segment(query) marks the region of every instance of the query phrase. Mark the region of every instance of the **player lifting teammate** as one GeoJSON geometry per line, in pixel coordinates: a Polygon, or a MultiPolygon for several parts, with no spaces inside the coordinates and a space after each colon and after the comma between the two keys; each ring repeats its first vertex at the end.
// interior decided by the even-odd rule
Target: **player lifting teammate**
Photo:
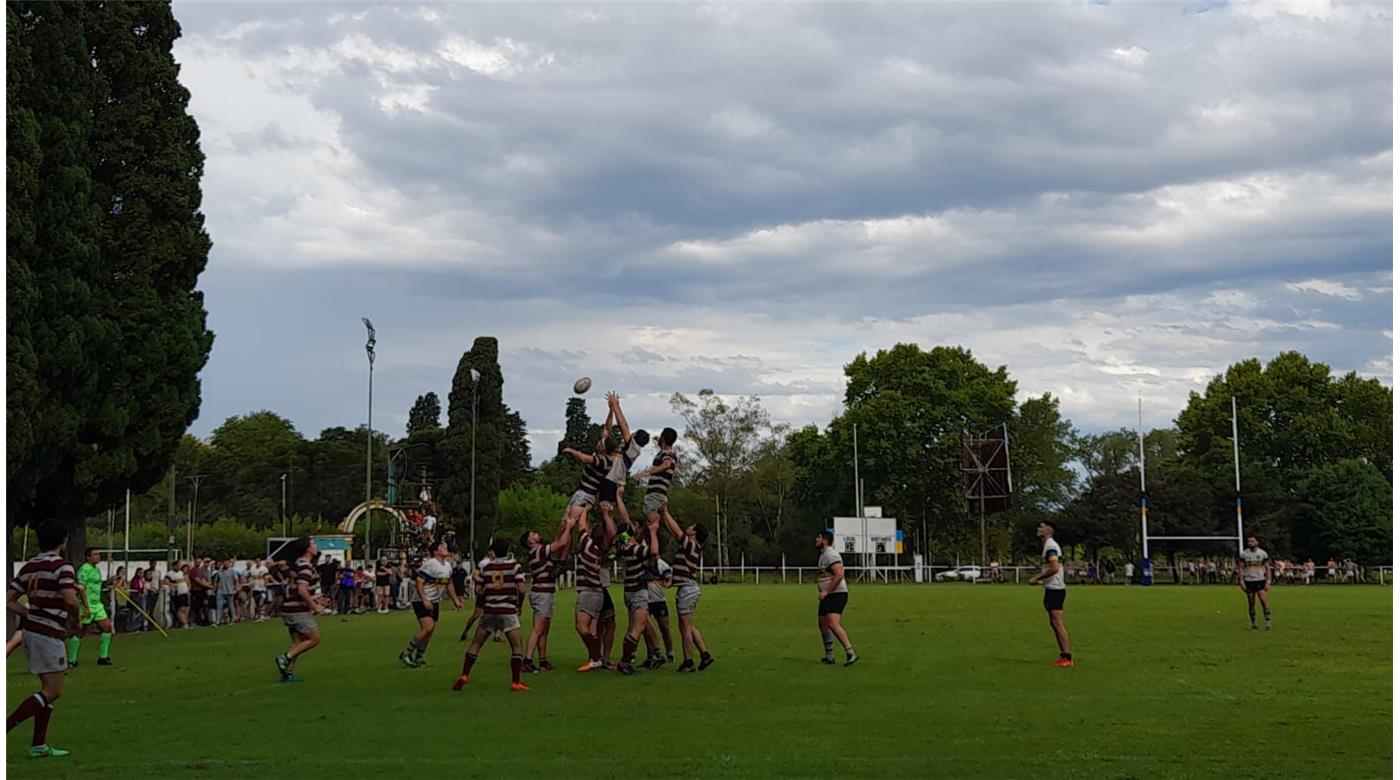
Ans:
{"type": "Polygon", "coordinates": [[[1260,547],[1258,537],[1250,536],[1246,540],[1247,547],[1240,554],[1240,564],[1237,568],[1237,584],[1246,595],[1251,629],[1258,629],[1255,603],[1257,599],[1262,606],[1266,630],[1272,630],[1271,610],[1268,601],[1268,594],[1272,580],[1272,576],[1268,553],[1260,547]]]}
{"type": "Polygon", "coordinates": [[[444,596],[448,597],[459,612],[463,606],[462,597],[452,583],[453,567],[448,559],[450,554],[446,540],[439,540],[430,548],[431,556],[422,563],[415,575],[412,596],[412,606],[420,628],[411,638],[408,645],[399,657],[406,667],[417,668],[425,665],[425,654],[440,617],[440,603],[444,596]]]}
{"type": "Polygon", "coordinates": [[[582,533],[578,555],[576,581],[577,598],[576,611],[576,629],[588,652],[588,660],[578,668],[579,672],[592,671],[603,667],[603,653],[599,630],[599,623],[604,611],[605,597],[602,580],[602,563],[605,552],[617,536],[610,515],[604,515],[604,522],[582,533]]]}
{"type": "MultiPolygon", "coordinates": [[[[676,670],[684,673],[698,671],[692,655],[698,651],[700,659],[698,670],[705,670],[716,661],[708,651],[694,618],[701,595],[698,575],[702,546],[708,537],[708,529],[701,523],[692,524],[683,530],[670,514],[663,500],[656,515],[649,515],[649,524],[655,524],[653,517],[664,521],[668,530],[679,543],[672,560],[671,580],[676,589],[676,609],[684,662],[676,670]]],[[[670,440],[674,441],[674,431],[670,440]]],[[[667,434],[663,431],[663,440],[667,434]]]]}
{"type": "Polygon", "coordinates": [[[819,572],[818,579],[819,603],[817,612],[819,629],[824,647],[823,664],[834,664],[833,647],[833,638],[840,641],[846,653],[845,667],[858,663],[859,658],[841,622],[843,613],[848,601],[848,590],[842,558],[833,546],[834,537],[830,531],[822,530],[815,539],[815,544],[820,553],[818,564],[819,572]]]}
{"type": "Polygon", "coordinates": [[[94,626],[100,631],[98,665],[112,665],[110,650],[114,629],[102,599],[103,576],[97,566],[102,558],[97,547],[87,547],[84,553],[85,561],[77,570],[77,587],[81,612],[81,630],[68,640],[68,665],[74,668],[78,667],[78,656],[83,635],[90,632],[94,626]]]}
{"type": "Polygon", "coordinates": [[[67,539],[66,530],[59,524],[44,524],[37,529],[40,553],[22,567],[8,588],[7,609],[19,617],[29,672],[40,678],[40,691],[24,699],[7,718],[7,734],[29,718],[34,718],[33,736],[27,754],[29,758],[61,757],[69,755],[69,751],[47,745],[47,732],[55,703],[61,696],[68,663],[63,639],[79,627],[79,603],[74,569],[59,553],[67,539]]]}
{"type": "Polygon", "coordinates": [[[453,685],[453,690],[459,690],[468,683],[470,673],[481,648],[492,633],[498,631],[504,632],[511,649],[510,664],[512,676],[511,691],[526,691],[530,688],[521,682],[523,663],[519,616],[522,599],[526,591],[524,570],[517,561],[509,557],[510,541],[498,538],[491,546],[496,558],[479,571],[485,613],[465,656],[461,673],[453,685]]]}
{"type": "Polygon", "coordinates": [[[572,541],[573,519],[566,516],[561,522],[557,536],[547,544],[539,533],[530,530],[521,536],[521,546],[527,550],[531,579],[529,599],[533,615],[532,627],[527,641],[524,663],[525,671],[532,673],[539,671],[551,671],[555,667],[549,662],[547,645],[553,614],[559,561],[566,555],[572,541]],[[538,667],[533,663],[537,651],[539,659],[538,667]]]}
{"type": "MultiPolygon", "coordinates": [[[[628,631],[624,638],[623,651],[617,670],[624,675],[632,675],[636,670],[633,663],[638,645],[643,635],[649,632],[648,570],[651,565],[652,551],[656,546],[655,526],[648,528],[645,536],[636,528],[632,528],[628,539],[621,545],[619,550],[624,566],[624,604],[628,613],[628,631]]],[[[655,664],[657,651],[654,638],[648,638],[649,654],[648,665],[655,664]]]]}

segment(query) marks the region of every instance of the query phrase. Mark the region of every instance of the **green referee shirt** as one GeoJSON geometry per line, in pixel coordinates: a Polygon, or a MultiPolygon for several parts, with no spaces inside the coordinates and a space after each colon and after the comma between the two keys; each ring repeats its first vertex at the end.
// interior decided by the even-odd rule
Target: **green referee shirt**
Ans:
{"type": "Polygon", "coordinates": [[[103,579],[100,571],[96,566],[85,562],[79,568],[77,572],[77,581],[85,590],[88,605],[90,610],[95,610],[102,606],[101,596],[103,579]]]}

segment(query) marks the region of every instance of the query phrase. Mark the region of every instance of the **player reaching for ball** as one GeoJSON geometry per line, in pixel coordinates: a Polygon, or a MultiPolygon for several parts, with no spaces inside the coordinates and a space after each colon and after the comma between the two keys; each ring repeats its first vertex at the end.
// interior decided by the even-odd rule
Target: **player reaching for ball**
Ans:
{"type": "Polygon", "coordinates": [[[514,558],[508,557],[510,542],[505,539],[496,539],[491,546],[496,558],[479,571],[485,613],[478,626],[474,637],[465,655],[461,673],[452,686],[454,691],[462,689],[469,681],[469,677],[480,650],[492,633],[496,631],[504,632],[511,649],[510,664],[512,676],[511,691],[528,691],[529,687],[521,682],[523,662],[519,617],[523,596],[526,592],[524,569],[514,558]]]}

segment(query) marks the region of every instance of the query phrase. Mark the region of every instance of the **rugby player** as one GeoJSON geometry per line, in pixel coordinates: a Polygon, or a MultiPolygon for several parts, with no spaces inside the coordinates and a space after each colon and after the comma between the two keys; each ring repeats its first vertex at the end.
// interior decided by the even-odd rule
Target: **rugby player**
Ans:
{"type": "Polygon", "coordinates": [[[440,603],[444,596],[448,596],[456,610],[461,611],[463,604],[462,596],[458,594],[452,580],[453,567],[449,560],[448,544],[440,539],[431,548],[431,557],[425,559],[415,574],[412,595],[412,605],[419,627],[410,639],[408,645],[398,658],[406,667],[417,668],[425,665],[424,657],[440,617],[440,603]]]}
{"type": "Polygon", "coordinates": [[[67,540],[66,530],[58,523],[45,523],[37,529],[39,553],[22,567],[8,589],[7,610],[19,616],[29,672],[39,677],[40,691],[24,699],[7,718],[7,734],[29,718],[34,718],[34,730],[27,756],[31,758],[64,757],[71,751],[47,745],[47,732],[55,704],[61,695],[68,662],[63,639],[79,628],[80,608],[74,569],[59,553],[67,540]]]}
{"type": "Polygon", "coordinates": [[[819,599],[818,612],[818,623],[824,648],[823,664],[834,664],[833,649],[833,638],[840,640],[846,654],[845,666],[851,666],[860,659],[841,623],[842,616],[848,600],[848,591],[842,558],[833,546],[834,538],[830,531],[823,530],[815,537],[815,545],[820,552],[818,564],[819,571],[818,580],[819,599]]]}
{"type": "Polygon", "coordinates": [[[1257,537],[1251,536],[1246,539],[1246,549],[1240,553],[1240,564],[1237,568],[1237,584],[1246,595],[1251,629],[1258,629],[1255,603],[1257,599],[1262,606],[1266,630],[1272,630],[1271,610],[1268,601],[1268,593],[1273,580],[1267,552],[1260,547],[1257,537]]]}
{"type": "Polygon", "coordinates": [[[1052,665],[1059,667],[1071,667],[1075,665],[1072,657],[1069,637],[1063,621],[1063,614],[1066,592],[1061,548],[1053,538],[1055,528],[1052,523],[1042,521],[1037,528],[1037,536],[1043,540],[1042,551],[1043,569],[1028,580],[1031,585],[1042,583],[1044,587],[1043,604],[1060,651],[1059,657],[1052,665]]]}
{"type": "Polygon", "coordinates": [[[301,679],[292,673],[299,658],[319,645],[320,637],[314,616],[326,611],[325,601],[320,594],[320,576],[313,562],[320,552],[310,537],[304,536],[286,545],[282,552],[282,560],[289,561],[289,582],[288,593],[282,607],[282,617],[291,638],[289,650],[274,659],[282,682],[297,682],[301,679]]]}
{"type": "Polygon", "coordinates": [[[511,649],[510,663],[512,678],[511,691],[528,691],[530,687],[521,682],[523,662],[519,615],[526,588],[524,569],[513,557],[508,557],[510,542],[505,539],[497,539],[491,544],[496,558],[479,572],[485,612],[470,646],[465,655],[461,673],[452,686],[454,691],[459,690],[468,683],[470,673],[482,646],[493,632],[504,632],[511,649]]]}
{"type": "Polygon", "coordinates": [[[648,607],[655,629],[659,631],[665,648],[665,656],[664,661],[656,654],[648,662],[648,667],[655,670],[666,664],[675,662],[672,634],[669,625],[669,614],[666,591],[672,584],[671,577],[672,567],[661,558],[654,558],[655,569],[648,583],[648,607]]]}
{"type": "Polygon", "coordinates": [[[526,646],[524,666],[526,672],[533,673],[555,669],[548,659],[547,645],[553,614],[556,588],[557,562],[567,551],[570,545],[573,526],[572,518],[566,516],[562,522],[555,538],[546,545],[541,534],[529,530],[521,536],[521,546],[528,551],[527,561],[530,569],[531,581],[529,600],[533,614],[533,620],[526,646]],[[535,655],[538,650],[539,666],[534,665],[535,655]]]}
{"type": "Polygon", "coordinates": [[[653,517],[664,519],[667,529],[678,544],[672,559],[671,580],[676,588],[676,609],[682,645],[683,661],[676,671],[687,673],[708,668],[715,660],[708,650],[694,619],[701,593],[698,576],[702,545],[708,538],[708,528],[700,523],[692,524],[683,530],[670,514],[663,501],[656,514],[648,516],[650,525],[653,517]],[[695,652],[699,652],[700,660],[698,669],[693,658],[695,652]]]}
{"type": "Polygon", "coordinates": [[[612,544],[616,536],[616,529],[609,515],[604,515],[604,522],[581,534],[578,556],[576,582],[577,597],[576,612],[576,629],[588,652],[588,659],[578,669],[579,673],[591,671],[604,667],[604,655],[599,628],[605,628],[603,621],[606,603],[610,600],[604,587],[602,569],[605,552],[612,544]]]}

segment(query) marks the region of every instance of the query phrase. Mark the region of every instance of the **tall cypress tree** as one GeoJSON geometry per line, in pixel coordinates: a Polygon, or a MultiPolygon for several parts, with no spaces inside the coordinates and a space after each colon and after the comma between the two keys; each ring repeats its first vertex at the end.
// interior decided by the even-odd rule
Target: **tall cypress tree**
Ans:
{"type": "MultiPolygon", "coordinates": [[[[180,31],[168,3],[101,3],[83,4],[17,3],[6,18],[30,53],[31,80],[8,68],[7,91],[20,93],[20,108],[34,112],[41,156],[36,179],[43,184],[32,201],[34,250],[19,232],[6,235],[34,282],[32,297],[8,317],[20,334],[11,341],[10,375],[33,393],[8,403],[7,417],[28,417],[28,428],[10,434],[11,522],[56,518],[71,524],[74,547],[82,544],[82,517],[118,501],[125,490],[142,491],[163,478],[182,435],[199,411],[199,373],[213,344],[196,280],[206,263],[210,245],[199,209],[203,157],[171,48],[180,31]]],[[[24,124],[12,105],[8,126],[24,124]]]]}
{"type": "Polygon", "coordinates": [[[418,397],[410,410],[407,425],[407,433],[411,435],[418,431],[441,428],[441,406],[439,398],[435,392],[431,391],[418,397]]]}

